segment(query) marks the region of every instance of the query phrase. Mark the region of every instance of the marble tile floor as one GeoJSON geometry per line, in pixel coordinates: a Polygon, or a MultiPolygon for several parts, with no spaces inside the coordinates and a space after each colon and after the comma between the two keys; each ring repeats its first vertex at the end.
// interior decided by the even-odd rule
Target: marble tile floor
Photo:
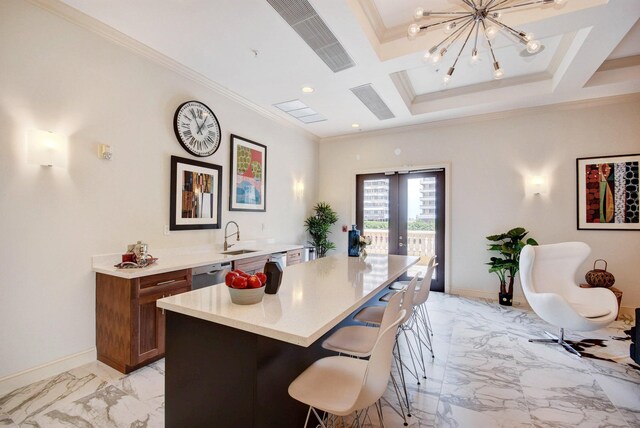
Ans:
{"type": "MultiPolygon", "coordinates": [[[[555,331],[528,309],[501,307],[494,302],[432,293],[427,304],[434,331],[435,359],[427,358],[427,379],[418,384],[410,377],[408,385],[413,407],[409,427],[477,428],[490,427],[640,427],[640,369],[628,357],[628,342],[608,340],[612,346],[601,352],[614,361],[574,357],[559,346],[528,343],[528,338],[540,337],[545,329],[555,331]]],[[[16,390],[0,398],[0,427],[164,427],[164,360],[160,361],[126,376],[98,362],[80,367],[16,390]]],[[[617,321],[606,329],[584,334],[568,333],[568,339],[625,337],[624,331],[630,328],[629,321],[617,321]]],[[[386,427],[403,427],[402,419],[386,404],[383,410],[386,427]]],[[[379,427],[373,411],[367,427],[379,427]]],[[[397,401],[390,387],[385,395],[391,403],[397,401]]]]}

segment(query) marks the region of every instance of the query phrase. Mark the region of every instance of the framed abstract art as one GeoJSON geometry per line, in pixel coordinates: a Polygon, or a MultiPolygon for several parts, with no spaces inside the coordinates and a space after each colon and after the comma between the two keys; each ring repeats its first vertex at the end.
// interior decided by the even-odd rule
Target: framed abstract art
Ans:
{"type": "Polygon", "coordinates": [[[584,230],[640,230],[639,195],[639,174],[640,154],[607,156],[577,159],[577,228],[584,230]]]}
{"type": "Polygon", "coordinates": [[[231,211],[266,211],[267,146],[258,143],[232,134],[231,137],[231,147],[229,209],[231,211]]]}
{"type": "Polygon", "coordinates": [[[170,230],[217,229],[221,228],[221,208],[222,170],[221,166],[175,156],[171,156],[171,184],[170,207],[170,230]]]}

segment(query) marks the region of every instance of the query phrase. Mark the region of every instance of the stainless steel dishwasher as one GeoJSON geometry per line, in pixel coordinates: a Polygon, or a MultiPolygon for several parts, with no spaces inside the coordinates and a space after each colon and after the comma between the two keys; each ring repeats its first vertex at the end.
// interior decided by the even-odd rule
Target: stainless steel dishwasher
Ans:
{"type": "Polygon", "coordinates": [[[225,275],[232,270],[231,262],[225,262],[223,263],[213,264],[197,267],[192,269],[192,289],[197,289],[220,283],[225,282],[225,275]]]}

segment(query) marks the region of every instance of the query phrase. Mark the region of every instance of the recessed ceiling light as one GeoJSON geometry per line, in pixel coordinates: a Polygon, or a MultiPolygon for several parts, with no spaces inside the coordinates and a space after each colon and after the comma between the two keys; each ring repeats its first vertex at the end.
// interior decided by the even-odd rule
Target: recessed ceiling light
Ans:
{"type": "Polygon", "coordinates": [[[314,92],[314,88],[306,86],[307,87],[303,87],[302,90],[303,93],[310,93],[314,92]]]}
{"type": "Polygon", "coordinates": [[[361,126],[357,123],[353,123],[351,126],[353,127],[351,128],[358,128],[361,126]]]}

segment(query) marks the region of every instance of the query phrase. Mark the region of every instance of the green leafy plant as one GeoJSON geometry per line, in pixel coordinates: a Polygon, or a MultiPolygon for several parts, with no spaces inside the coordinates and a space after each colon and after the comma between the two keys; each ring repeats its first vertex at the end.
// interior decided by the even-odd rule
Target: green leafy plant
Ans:
{"type": "Polygon", "coordinates": [[[533,238],[529,238],[525,241],[522,241],[529,232],[520,226],[501,234],[488,236],[485,238],[490,241],[488,251],[497,251],[501,257],[491,257],[488,263],[490,273],[496,273],[500,281],[500,293],[512,296],[515,277],[519,269],[519,260],[521,251],[525,245],[539,245],[533,238]]]}
{"type": "Polygon", "coordinates": [[[335,244],[327,238],[330,233],[331,226],[338,221],[337,213],[331,208],[330,204],[323,202],[319,202],[314,207],[315,215],[308,217],[305,221],[305,227],[311,236],[311,241],[309,241],[316,249],[318,257],[325,257],[327,252],[332,249],[335,249],[335,244]]]}

